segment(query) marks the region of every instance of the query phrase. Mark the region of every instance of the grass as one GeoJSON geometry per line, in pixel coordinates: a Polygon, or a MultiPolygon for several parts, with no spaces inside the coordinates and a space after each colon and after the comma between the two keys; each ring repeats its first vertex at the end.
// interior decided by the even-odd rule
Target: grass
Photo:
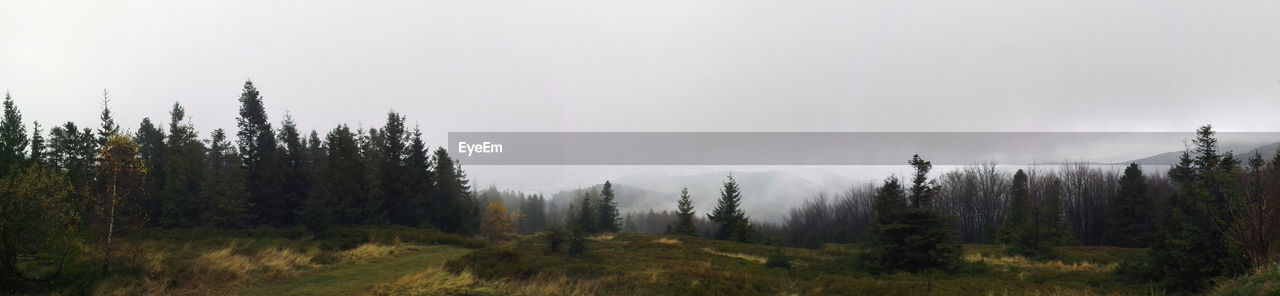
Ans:
{"type": "MultiPolygon", "coordinates": [[[[425,247],[396,247],[358,248],[352,251],[364,252],[375,249],[400,248],[397,252],[374,251],[378,254],[384,254],[389,257],[373,259],[367,256],[361,256],[362,260],[347,264],[341,264],[319,269],[288,281],[268,282],[255,285],[243,292],[247,295],[356,295],[369,291],[380,283],[396,281],[407,274],[421,273],[424,269],[437,269],[447,260],[461,256],[471,250],[459,247],[438,245],[425,247]]],[[[449,281],[440,281],[433,284],[447,283],[449,281]]]]}
{"type": "Polygon", "coordinates": [[[1223,296],[1269,295],[1280,295],[1280,266],[1274,265],[1254,271],[1252,274],[1234,279],[1226,280],[1218,284],[1209,294],[1223,296]]]}
{"type": "Polygon", "coordinates": [[[1104,247],[1058,247],[1055,261],[1002,256],[997,246],[965,245],[966,264],[958,274],[911,275],[905,274],[872,275],[855,269],[857,255],[866,251],[862,245],[829,245],[823,250],[780,248],[792,261],[792,268],[766,268],[766,259],[777,247],[735,243],[683,236],[661,236],[638,234],[621,234],[608,239],[590,239],[588,253],[577,257],[546,253],[546,246],[541,237],[529,237],[509,245],[481,249],[445,264],[446,275],[436,271],[380,286],[386,291],[420,291],[445,278],[467,283],[445,286],[471,293],[520,295],[530,287],[562,287],[565,294],[602,292],[614,295],[681,295],[694,294],[749,295],[775,294],[796,295],[1063,295],[1153,294],[1151,285],[1127,282],[1112,272],[1121,261],[1144,256],[1145,250],[1104,247]]]}
{"type": "MultiPolygon", "coordinates": [[[[1007,256],[995,245],[963,245],[965,262],[956,274],[871,274],[859,269],[858,257],[867,251],[865,244],[827,244],[819,250],[727,242],[696,237],[637,234],[598,235],[587,239],[588,252],[579,256],[548,252],[544,236],[525,236],[511,243],[478,248],[484,244],[477,239],[408,228],[382,227],[340,228],[321,240],[292,229],[264,229],[224,231],[198,229],[176,230],[152,230],[119,240],[112,273],[99,275],[100,259],[87,244],[66,273],[72,284],[52,294],[137,295],[447,295],[470,294],[497,295],[1006,295],[1106,295],[1161,294],[1152,285],[1127,281],[1115,274],[1120,262],[1144,259],[1146,250],[1105,247],[1056,247],[1052,260],[1007,256]],[[766,264],[771,255],[789,259],[789,266],[769,268],[766,264]]],[[[1221,295],[1274,295],[1280,274],[1276,267],[1221,284],[1214,292],[1221,295]]]]}
{"type": "MultiPolygon", "coordinates": [[[[244,294],[247,288],[264,283],[288,282],[307,277],[317,272],[378,263],[393,258],[421,259],[438,264],[451,257],[427,258],[421,257],[443,244],[449,246],[448,256],[458,256],[470,249],[486,246],[483,241],[469,237],[413,228],[381,226],[337,228],[318,240],[299,228],[278,229],[267,227],[243,230],[191,229],[148,229],[121,236],[113,245],[111,272],[101,273],[103,259],[100,244],[82,243],[77,251],[72,253],[56,282],[14,290],[10,286],[0,290],[0,294],[25,293],[64,295],[225,295],[244,294]]],[[[53,267],[32,258],[18,264],[30,274],[44,274],[53,267]]],[[[383,275],[388,281],[422,269],[383,275]]]]}

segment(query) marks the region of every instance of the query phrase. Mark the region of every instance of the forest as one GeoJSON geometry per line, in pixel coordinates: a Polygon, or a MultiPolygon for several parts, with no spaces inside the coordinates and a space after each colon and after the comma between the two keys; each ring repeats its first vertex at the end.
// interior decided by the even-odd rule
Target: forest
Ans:
{"type": "MultiPolygon", "coordinates": [[[[1280,154],[1237,159],[1230,151],[1221,151],[1211,125],[1201,126],[1177,165],[1153,173],[1134,163],[1117,172],[1084,163],[1032,166],[1012,171],[991,162],[936,173],[926,155],[903,156],[912,174],[888,177],[875,184],[851,184],[846,192],[809,198],[805,205],[789,210],[784,221],[756,221],[740,207],[743,195],[733,175],[726,176],[718,196],[672,196],[676,208],[622,213],[611,182],[576,192],[573,203],[557,205],[541,194],[474,188],[460,164],[443,145],[431,151],[420,130],[406,126],[407,116],[390,110],[383,125],[365,129],[339,125],[327,131],[300,131],[289,113],[272,122],[256,85],[246,80],[239,99],[238,131],[198,131],[181,104],[173,103],[167,124],[144,118],[136,129],[117,125],[104,90],[100,120],[95,127],[69,122],[48,126],[24,121],[16,99],[6,93],[0,123],[0,281],[6,294],[272,294],[262,284],[328,271],[375,261],[350,257],[376,248],[379,258],[432,249],[436,245],[463,246],[440,270],[380,286],[370,293],[397,294],[608,294],[731,293],[864,294],[990,293],[994,290],[935,291],[932,282],[1002,274],[998,258],[1064,263],[1094,250],[1116,256],[1102,276],[1078,288],[1085,294],[1136,294],[1231,293],[1237,289],[1267,289],[1275,280],[1280,222],[1280,154]],[[727,275],[723,285],[701,270],[686,276],[708,282],[685,291],[633,287],[620,281],[643,267],[622,272],[600,264],[608,258],[695,260],[672,252],[708,252],[746,260],[742,278],[727,275]],[[196,263],[212,253],[257,265],[281,252],[309,259],[287,264],[246,267],[225,286],[197,284],[215,277],[202,273],[196,263]],[[866,290],[886,282],[841,288],[819,280],[825,273],[846,276],[848,281],[874,279],[927,290],[866,290]],[[755,286],[743,283],[751,277],[797,279],[795,286],[755,286]],[[459,288],[421,278],[465,276],[470,280],[459,288]],[[716,198],[718,206],[702,213],[693,209],[692,198],[716,198]],[[561,286],[531,291],[530,281],[547,280],[554,273],[561,286]],[[203,255],[180,254],[201,246],[212,248],[203,255]],[[147,252],[171,255],[146,264],[147,252]],[[598,290],[554,290],[583,284],[598,290]],[[396,290],[418,284],[428,290],[396,290]]],[[[1012,288],[1044,292],[1062,288],[1027,287],[1002,277],[1012,288]]]]}

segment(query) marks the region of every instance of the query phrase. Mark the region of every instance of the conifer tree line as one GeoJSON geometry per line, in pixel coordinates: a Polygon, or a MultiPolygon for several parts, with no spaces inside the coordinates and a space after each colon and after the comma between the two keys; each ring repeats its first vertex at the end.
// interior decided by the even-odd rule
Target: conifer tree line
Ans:
{"type": "Polygon", "coordinates": [[[124,229],[140,227],[197,227],[242,228],[262,226],[287,227],[304,226],[321,236],[331,225],[386,224],[434,228],[445,232],[470,234],[479,232],[480,206],[475,201],[466,175],[444,147],[429,150],[419,129],[407,126],[405,115],[390,111],[383,126],[356,130],[344,124],[327,131],[300,131],[290,113],[273,122],[264,106],[262,94],[250,80],[245,82],[238,102],[237,131],[199,131],[191,122],[186,109],[179,102],[172,105],[167,123],[145,117],[134,131],[118,126],[112,114],[109,93],[103,92],[101,123],[96,129],[68,121],[45,130],[39,122],[24,122],[13,97],[5,93],[4,114],[0,127],[0,174],[6,178],[52,176],[68,185],[74,216],[86,225],[115,217],[124,229]],[[110,164],[104,157],[113,156],[124,162],[135,161],[139,175],[136,192],[120,193],[114,214],[101,214],[107,207],[93,200],[111,187],[100,188],[112,175],[102,171],[110,164]],[[115,151],[135,151],[114,156],[115,151]],[[110,150],[117,146],[134,148],[110,150]]]}

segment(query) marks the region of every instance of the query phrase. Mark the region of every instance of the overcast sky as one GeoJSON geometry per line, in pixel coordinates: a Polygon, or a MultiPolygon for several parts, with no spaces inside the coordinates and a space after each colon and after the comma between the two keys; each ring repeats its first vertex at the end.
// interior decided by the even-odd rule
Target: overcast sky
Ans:
{"type": "Polygon", "coordinates": [[[103,87],[110,90],[118,122],[133,131],[143,116],[167,123],[169,105],[180,100],[203,137],[214,128],[233,130],[242,83],[251,78],[263,94],[272,121],[277,123],[290,110],[302,128],[325,131],[340,123],[382,125],[387,110],[394,108],[422,127],[431,145],[442,145],[449,131],[1189,131],[1206,122],[1226,131],[1278,131],[1280,121],[1280,1],[668,1],[307,1],[0,1],[0,89],[10,91],[27,119],[49,125],[70,120],[94,126],[103,87]]]}

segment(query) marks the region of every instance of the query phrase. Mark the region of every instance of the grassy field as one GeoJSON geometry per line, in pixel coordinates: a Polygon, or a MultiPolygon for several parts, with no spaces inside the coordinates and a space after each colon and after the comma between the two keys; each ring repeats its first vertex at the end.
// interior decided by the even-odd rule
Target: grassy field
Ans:
{"type": "MultiPolygon", "coordinates": [[[[606,235],[590,238],[588,253],[572,257],[562,253],[548,253],[543,236],[527,236],[507,245],[489,246],[473,238],[406,228],[363,227],[342,229],[320,241],[288,230],[259,230],[236,232],[205,230],[158,231],[143,234],[151,239],[123,239],[113,272],[105,276],[97,274],[98,259],[91,255],[79,257],[64,272],[64,279],[72,280],[53,294],[136,295],[447,295],[470,294],[499,295],[962,295],[1141,295],[1164,294],[1153,284],[1131,281],[1114,273],[1123,261],[1144,259],[1146,250],[1108,247],[1057,247],[1052,261],[1005,256],[996,245],[964,245],[964,263],[958,272],[947,274],[870,274],[858,269],[857,256],[865,251],[863,246],[828,244],[822,251],[728,242],[692,237],[637,234],[606,235]],[[766,263],[779,252],[790,259],[790,268],[768,267],[766,263]]],[[[1209,292],[1220,295],[1276,295],[1277,267],[1225,282],[1209,292]]]]}
{"type": "Polygon", "coordinates": [[[792,259],[792,268],[768,268],[765,263],[769,255],[780,248],[770,246],[741,244],[698,238],[627,234],[594,238],[591,242],[589,254],[577,257],[545,253],[546,246],[539,239],[528,238],[511,245],[481,249],[445,265],[448,270],[486,280],[503,281],[505,287],[544,286],[567,282],[566,294],[684,295],[691,294],[754,295],[1012,295],[1160,294],[1150,284],[1129,282],[1113,273],[1122,260],[1145,257],[1145,250],[1107,247],[1066,247],[1056,249],[1059,260],[1040,261],[1001,255],[997,247],[985,245],[965,245],[965,264],[957,274],[914,275],[908,274],[874,275],[856,269],[856,255],[863,251],[858,245],[828,245],[825,250],[781,248],[782,252],[792,259]]]}

